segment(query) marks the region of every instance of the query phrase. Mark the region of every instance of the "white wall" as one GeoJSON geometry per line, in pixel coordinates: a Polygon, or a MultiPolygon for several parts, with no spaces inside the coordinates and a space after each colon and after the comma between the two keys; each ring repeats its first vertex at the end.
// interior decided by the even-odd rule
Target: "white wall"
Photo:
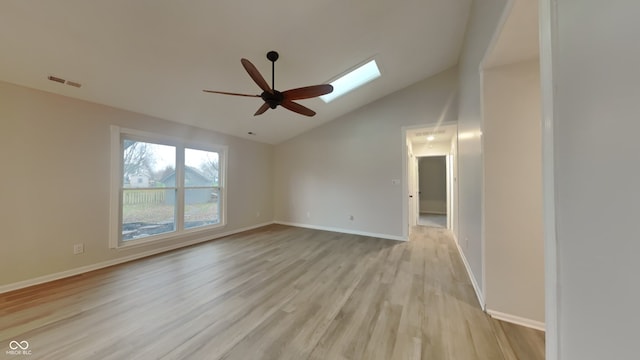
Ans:
{"type": "Polygon", "coordinates": [[[483,134],[484,138],[485,234],[486,311],[496,316],[539,328],[544,328],[545,315],[544,298],[544,244],[542,210],[541,107],[539,62],[535,60],[485,70],[483,79],[484,119],[483,134]]]}
{"type": "Polygon", "coordinates": [[[559,347],[560,359],[637,359],[640,292],[638,277],[640,273],[640,234],[638,224],[640,209],[640,167],[639,163],[640,105],[640,49],[638,45],[640,2],[623,0],[601,1],[568,0],[551,2],[546,0],[545,9],[551,9],[551,15],[542,11],[542,24],[551,24],[551,37],[542,37],[543,50],[553,50],[552,67],[555,92],[550,108],[553,119],[556,241],[557,239],[559,347]]]}
{"type": "Polygon", "coordinates": [[[445,155],[450,153],[450,142],[436,142],[434,143],[418,143],[413,145],[413,152],[416,157],[432,156],[445,155]]]}
{"type": "Polygon", "coordinates": [[[484,0],[473,2],[459,66],[459,84],[458,143],[458,177],[459,181],[458,214],[458,241],[469,265],[477,291],[482,292],[483,284],[482,216],[482,156],[481,135],[482,131],[480,74],[479,67],[501,16],[506,0],[484,0]]]}
{"type": "Polygon", "coordinates": [[[0,230],[2,258],[0,262],[0,287],[48,275],[126,258],[143,252],[176,244],[166,242],[148,247],[116,251],[108,248],[110,159],[110,124],[162,134],[205,143],[209,142],[228,146],[227,226],[217,232],[201,233],[198,237],[206,237],[273,221],[272,176],[273,150],[271,146],[182,125],[143,115],[0,82],[0,161],[2,168],[0,179],[0,230]],[[72,255],[72,245],[76,243],[85,243],[85,254],[72,255]]]}
{"type": "Polygon", "coordinates": [[[288,141],[275,146],[275,217],[277,221],[350,232],[367,233],[393,238],[402,238],[405,227],[403,223],[403,185],[393,185],[391,180],[403,180],[402,161],[406,147],[402,132],[402,126],[436,123],[455,120],[457,107],[455,101],[457,73],[454,68],[430,78],[426,79],[288,141]],[[349,215],[353,215],[355,220],[349,221],[349,215]]]}

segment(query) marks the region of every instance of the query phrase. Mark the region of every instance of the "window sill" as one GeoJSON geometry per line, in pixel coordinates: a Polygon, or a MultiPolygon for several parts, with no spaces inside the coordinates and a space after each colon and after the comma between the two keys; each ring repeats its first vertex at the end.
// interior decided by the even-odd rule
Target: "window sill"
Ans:
{"type": "Polygon", "coordinates": [[[132,249],[148,247],[152,245],[165,243],[175,241],[188,243],[191,237],[204,234],[216,230],[222,229],[227,225],[224,223],[202,227],[180,231],[179,233],[175,232],[149,236],[133,240],[129,240],[124,242],[118,240],[115,246],[109,247],[111,248],[120,251],[132,249]]]}

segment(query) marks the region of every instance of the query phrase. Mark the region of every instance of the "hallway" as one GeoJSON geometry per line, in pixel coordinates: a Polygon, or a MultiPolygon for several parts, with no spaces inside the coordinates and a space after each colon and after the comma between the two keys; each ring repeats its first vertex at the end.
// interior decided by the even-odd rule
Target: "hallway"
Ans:
{"type": "Polygon", "coordinates": [[[418,225],[423,226],[439,228],[447,228],[447,216],[438,214],[421,213],[418,220],[418,225]]]}

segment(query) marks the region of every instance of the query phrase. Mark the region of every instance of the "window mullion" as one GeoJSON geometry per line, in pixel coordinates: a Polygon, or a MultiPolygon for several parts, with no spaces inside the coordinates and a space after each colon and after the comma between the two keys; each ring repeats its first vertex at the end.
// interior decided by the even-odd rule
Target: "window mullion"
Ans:
{"type": "Polygon", "coordinates": [[[185,207],[184,203],[185,197],[185,153],[184,146],[177,146],[176,149],[176,227],[178,231],[184,230],[184,219],[185,207]]]}

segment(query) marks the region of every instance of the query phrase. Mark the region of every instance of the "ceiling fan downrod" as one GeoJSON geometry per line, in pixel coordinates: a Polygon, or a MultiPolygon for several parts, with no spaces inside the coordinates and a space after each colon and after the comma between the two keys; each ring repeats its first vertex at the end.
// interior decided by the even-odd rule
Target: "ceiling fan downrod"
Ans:
{"type": "Polygon", "coordinates": [[[267,54],[267,59],[271,61],[272,63],[272,85],[271,89],[275,91],[275,61],[277,61],[279,57],[279,54],[275,51],[269,51],[267,54]]]}

